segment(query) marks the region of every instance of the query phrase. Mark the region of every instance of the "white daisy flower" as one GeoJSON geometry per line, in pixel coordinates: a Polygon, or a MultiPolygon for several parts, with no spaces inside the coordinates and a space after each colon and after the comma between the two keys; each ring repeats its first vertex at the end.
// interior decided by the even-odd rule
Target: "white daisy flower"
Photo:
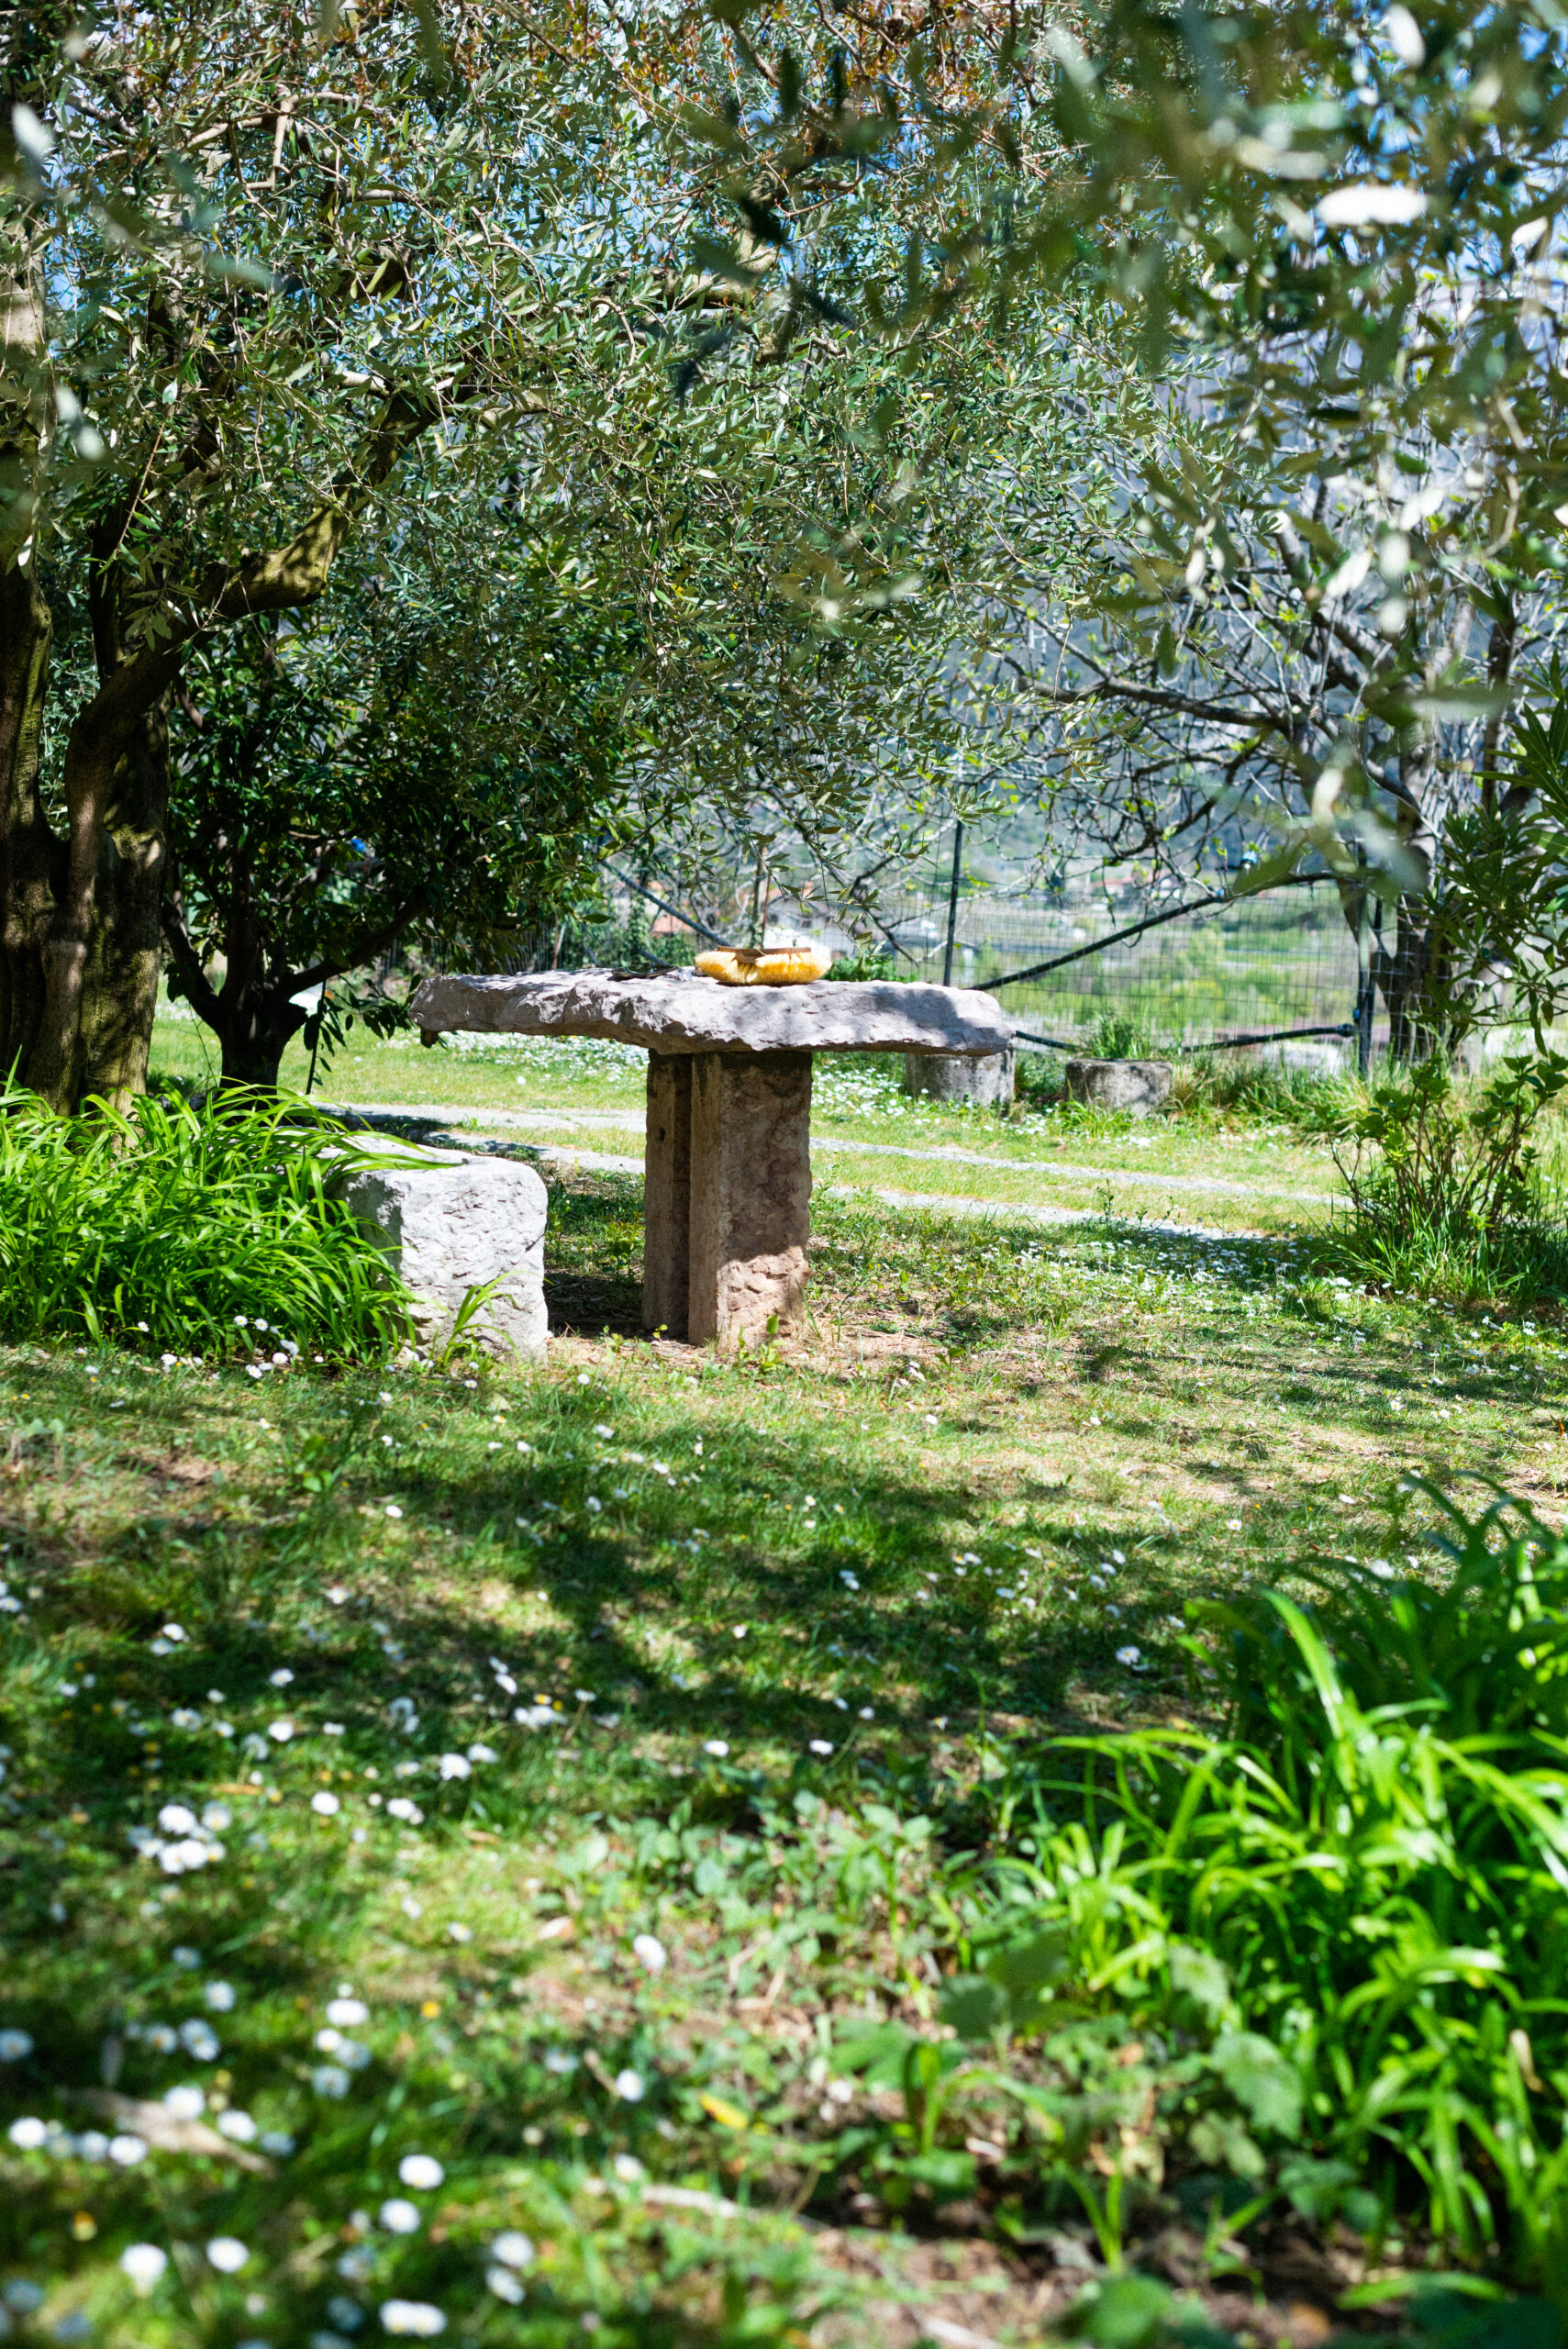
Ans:
{"type": "Polygon", "coordinates": [[[439,2161],[427,2154],[415,2153],[404,2156],[399,2164],[398,2175],[402,2183],[417,2191],[433,2191],[444,2182],[445,2171],[439,2161]]]}
{"type": "Polygon", "coordinates": [[[168,2265],[168,2254],[159,2246],[145,2242],[129,2244],[121,2254],[119,2265],[139,2295],[143,2296],[151,2291],[165,2272],[168,2265]]]}

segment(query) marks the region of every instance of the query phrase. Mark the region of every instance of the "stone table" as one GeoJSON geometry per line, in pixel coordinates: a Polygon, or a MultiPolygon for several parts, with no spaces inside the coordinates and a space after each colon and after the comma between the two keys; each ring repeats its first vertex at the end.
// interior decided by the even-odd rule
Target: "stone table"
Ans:
{"type": "Polygon", "coordinates": [[[628,978],[595,971],[513,976],[440,976],[422,983],[410,1008],[426,1036],[459,1030],[526,1035],[588,1035],[632,1043],[648,1051],[643,1314],[645,1327],[699,1342],[754,1341],[798,1319],[806,1283],[810,1196],[809,1125],[813,1053],[817,1052],[911,1052],[953,1056],[993,1055],[1012,1046],[1013,1026],[993,998],[981,991],[893,982],[817,982],[781,987],[729,986],[693,974],[628,978]]]}

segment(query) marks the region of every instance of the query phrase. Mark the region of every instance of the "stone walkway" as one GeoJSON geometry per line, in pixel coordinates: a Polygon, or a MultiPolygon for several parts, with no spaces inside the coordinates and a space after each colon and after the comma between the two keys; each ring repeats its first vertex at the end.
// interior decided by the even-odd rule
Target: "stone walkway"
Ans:
{"type": "MultiPolygon", "coordinates": [[[[812,1136],[813,1157],[835,1153],[888,1157],[934,1163],[943,1163],[1073,1182],[1095,1181],[1171,1194],[1219,1196],[1251,1200],[1283,1200],[1313,1205],[1335,1205],[1337,1196],[1234,1181],[1228,1178],[1167,1174],[1126,1168],[1107,1168],[1055,1160],[1004,1158],[947,1145],[926,1149],[812,1136]]],[[[643,1131],[644,1119],[639,1111],[518,1112],[429,1104],[351,1103],[328,1105],[335,1114],[480,1127],[516,1132],[540,1126],[578,1126],[631,1133],[643,1131]]],[[[559,1155],[584,1167],[603,1171],[641,1173],[642,1158],[539,1144],[539,1156],[559,1155]]],[[[1025,1213],[1020,1203],[980,1201],[945,1195],[917,1201],[973,1213],[1002,1206],[1025,1213]]],[[[1040,1210],[1046,1219],[1080,1216],[1080,1210],[1040,1210]]],[[[873,1193],[891,1200],[917,1194],[873,1193]]]]}
{"type": "Polygon", "coordinates": [[[538,1126],[581,1126],[641,1134],[646,1129],[642,1110],[512,1110],[437,1102],[328,1102],[321,1099],[317,1104],[328,1115],[373,1119],[390,1118],[420,1123],[485,1125],[504,1130],[518,1130],[538,1126]]]}

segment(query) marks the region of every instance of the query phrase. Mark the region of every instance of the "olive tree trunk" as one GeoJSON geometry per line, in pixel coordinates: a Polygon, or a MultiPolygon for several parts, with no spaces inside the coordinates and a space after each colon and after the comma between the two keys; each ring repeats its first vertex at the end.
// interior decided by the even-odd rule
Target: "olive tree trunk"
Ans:
{"type": "Polygon", "coordinates": [[[98,1097],[122,1107],[145,1086],[161,958],[160,912],[163,882],[170,772],[166,696],[141,719],[117,766],[100,834],[94,909],[77,1015],[77,1059],[73,1097],[98,1097]]]}
{"type": "MultiPolygon", "coordinates": [[[[110,517],[94,551],[89,591],[98,685],[73,716],[63,760],[64,837],[50,826],[39,792],[39,745],[50,682],[50,614],[36,576],[28,517],[43,429],[35,412],[0,436],[0,1064],[64,1113],[94,1095],[122,1108],[144,1087],[160,971],[170,776],[168,699],[193,642],[256,611],[297,609],[321,595],[356,515],[438,411],[425,397],[395,395],[331,493],[289,542],[209,577],[203,594],[150,628],[148,604],[116,560],[131,518],[128,510],[110,517]]],[[[37,362],[41,313],[28,289],[0,278],[0,345],[7,363],[24,345],[37,362]]],[[[242,1019],[235,1026],[236,1067],[275,1066],[291,1030],[279,1013],[249,1035],[242,1019]]]]}
{"type": "Polygon", "coordinates": [[[45,993],[43,951],[62,873],[63,857],[44,817],[39,788],[39,751],[52,629],[51,617],[28,562],[0,573],[0,1073],[25,1076],[42,1021],[45,993]]]}
{"type": "Polygon", "coordinates": [[[163,937],[183,996],[219,1041],[222,1083],[276,1088],[283,1052],[312,1017],[296,997],[323,987],[384,953],[403,937],[421,909],[421,898],[410,898],[383,922],[338,940],[334,954],[306,969],[291,969],[273,961],[264,925],[255,918],[251,870],[240,864],[230,870],[231,905],[224,937],[225,973],[221,987],[213,986],[190,941],[177,899],[166,896],[162,909],[163,937]]]}
{"type": "Polygon", "coordinates": [[[75,718],[64,758],[65,838],[54,845],[47,918],[29,924],[36,1008],[17,1069],[22,1080],[63,1112],[95,1096],[121,1108],[144,1087],[161,958],[159,913],[169,788],[167,689],[138,697],[115,692],[131,663],[118,668],[75,718]]]}
{"type": "Polygon", "coordinates": [[[221,1083],[276,1089],[283,1053],[310,1016],[293,997],[305,985],[298,976],[268,968],[265,937],[249,912],[247,874],[237,885],[235,904],[225,934],[225,973],[221,987],[213,986],[186,932],[179,903],[166,896],[162,908],[163,937],[183,993],[195,1013],[219,1041],[221,1083]]]}

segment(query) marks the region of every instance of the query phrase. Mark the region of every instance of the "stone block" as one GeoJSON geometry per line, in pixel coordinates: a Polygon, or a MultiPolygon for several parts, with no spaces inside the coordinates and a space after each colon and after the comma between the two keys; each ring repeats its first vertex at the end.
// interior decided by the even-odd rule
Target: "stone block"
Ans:
{"type": "Polygon", "coordinates": [[[1101,1109],[1123,1111],[1135,1117],[1145,1117],[1156,1109],[1171,1092],[1173,1067],[1170,1062],[1152,1060],[1109,1060],[1070,1057],[1065,1063],[1065,1088],[1072,1098],[1101,1109]]]}
{"type": "Polygon", "coordinates": [[[908,1052],[904,1055],[903,1091],[913,1096],[922,1096],[946,1103],[1004,1108],[1010,1105],[1015,1096],[1016,1052],[1011,1046],[999,1052],[962,1057],[908,1052]]]}
{"type": "Polygon", "coordinates": [[[812,1056],[805,1051],[745,1057],[717,1052],[694,1056],[691,1070],[688,1338],[694,1343],[761,1342],[772,1318],[786,1327],[799,1315],[806,1286],[810,1195],[809,1133],[812,1056]]]}
{"type": "Polygon", "coordinates": [[[387,1163],[359,1164],[346,1171],[332,1186],[413,1294],[417,1342],[438,1351],[450,1339],[458,1312],[469,1290],[500,1277],[504,1285],[470,1322],[468,1335],[499,1359],[543,1360],[549,1325],[542,1285],[548,1194],[537,1171],[514,1161],[397,1147],[385,1152],[387,1163]]]}

